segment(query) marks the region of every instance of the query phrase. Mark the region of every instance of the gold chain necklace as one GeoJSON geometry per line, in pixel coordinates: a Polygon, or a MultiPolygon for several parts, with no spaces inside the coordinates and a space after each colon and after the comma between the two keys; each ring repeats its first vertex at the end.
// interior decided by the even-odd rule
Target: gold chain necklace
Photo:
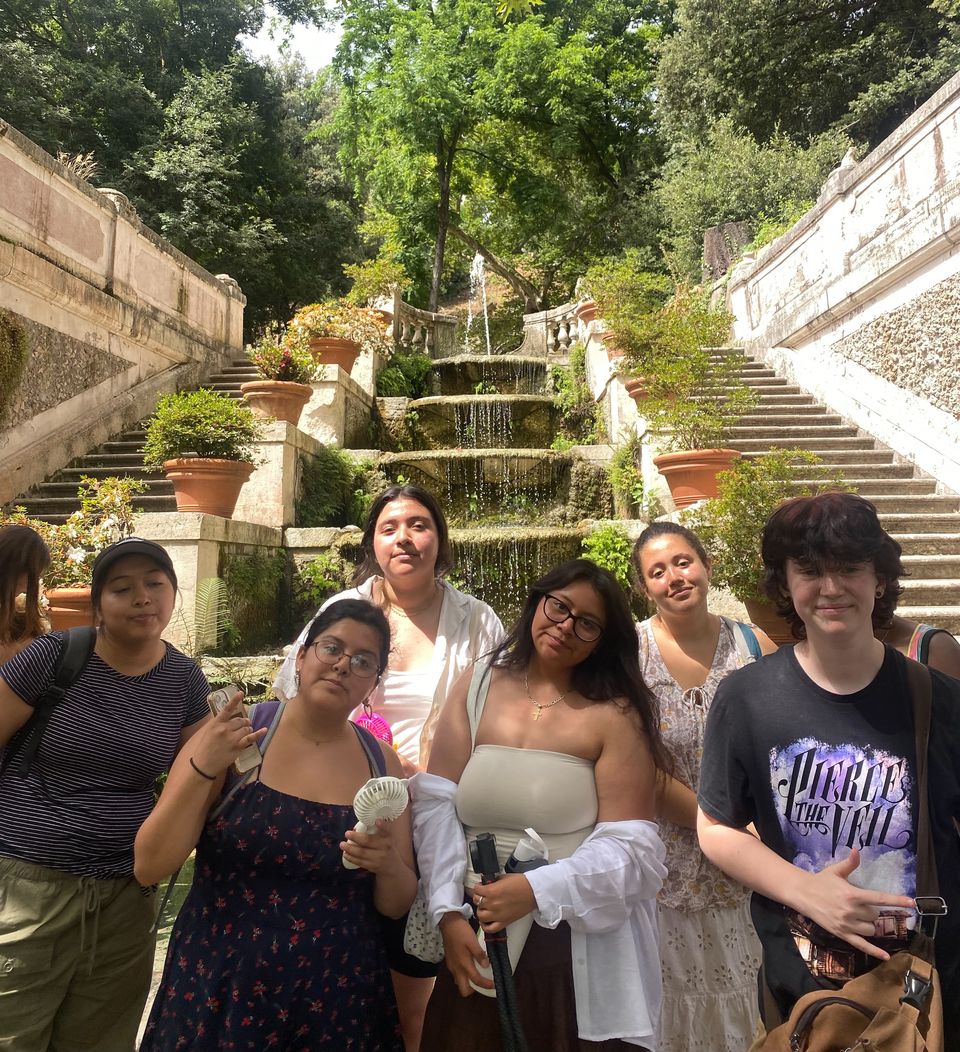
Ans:
{"type": "Polygon", "coordinates": [[[528,680],[528,674],[525,670],[524,679],[525,691],[529,700],[536,708],[536,712],[533,716],[534,721],[539,721],[543,710],[553,707],[565,699],[569,691],[569,689],[561,694],[551,702],[544,704],[538,702],[530,695],[528,680]]]}
{"type": "Polygon", "coordinates": [[[387,605],[388,611],[397,616],[408,620],[412,617],[429,609],[435,604],[440,590],[435,583],[433,593],[430,598],[425,604],[410,610],[406,610],[390,601],[387,597],[385,592],[381,586],[381,593],[387,605]]]}

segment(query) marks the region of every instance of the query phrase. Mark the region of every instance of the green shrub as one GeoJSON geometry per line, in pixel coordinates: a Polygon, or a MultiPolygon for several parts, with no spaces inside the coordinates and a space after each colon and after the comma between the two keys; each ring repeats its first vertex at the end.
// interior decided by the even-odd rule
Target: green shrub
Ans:
{"type": "Polygon", "coordinates": [[[276,632],[279,609],[279,594],[285,567],[284,552],[256,552],[226,556],[222,574],[225,585],[227,610],[232,630],[228,648],[234,650],[241,647],[247,650],[255,649],[271,639],[276,632]]]}
{"type": "Polygon", "coordinates": [[[328,526],[363,525],[374,497],[387,485],[385,475],[375,470],[371,461],[354,459],[342,451],[332,447],[322,447],[317,457],[301,457],[301,479],[295,514],[297,526],[306,528],[328,526]]]}
{"type": "Polygon", "coordinates": [[[318,365],[310,352],[305,338],[295,336],[282,341],[277,332],[269,332],[247,349],[246,356],[257,369],[260,377],[267,380],[291,382],[305,384],[311,383],[318,373],[318,365]]]}
{"type": "Polygon", "coordinates": [[[555,403],[560,411],[561,417],[558,433],[558,438],[570,440],[570,444],[590,444],[607,441],[604,425],[586,379],[586,348],[580,343],[571,346],[567,366],[552,366],[552,379],[555,403]]]}
{"type": "Polygon", "coordinates": [[[25,370],[28,358],[28,342],[25,329],[15,315],[5,309],[0,309],[0,423],[5,418],[25,370]]]}
{"type": "Polygon", "coordinates": [[[597,526],[581,543],[581,552],[583,557],[610,571],[628,594],[631,590],[631,564],[632,542],[623,527],[613,523],[597,526]]]}
{"type": "Polygon", "coordinates": [[[377,395],[381,397],[405,397],[415,400],[429,395],[432,377],[433,361],[428,355],[418,351],[395,351],[386,367],[380,371],[377,377],[377,395]]]}
{"type": "Polygon", "coordinates": [[[145,465],[161,466],[164,461],[191,456],[253,462],[255,457],[253,445],[262,435],[262,427],[248,406],[221,393],[202,388],[195,391],[166,395],[159,400],[156,411],[146,425],[146,440],[143,451],[145,465]]]}
{"type": "Polygon", "coordinates": [[[297,578],[295,586],[298,600],[314,608],[319,608],[324,601],[346,588],[348,580],[352,573],[352,567],[348,567],[341,556],[335,552],[321,553],[311,560],[299,564],[296,571],[297,578]]]}
{"type": "Polygon", "coordinates": [[[640,455],[641,447],[638,435],[634,434],[622,444],[616,447],[607,469],[608,476],[617,508],[628,518],[634,517],[644,500],[643,478],[640,469],[640,455]]]}

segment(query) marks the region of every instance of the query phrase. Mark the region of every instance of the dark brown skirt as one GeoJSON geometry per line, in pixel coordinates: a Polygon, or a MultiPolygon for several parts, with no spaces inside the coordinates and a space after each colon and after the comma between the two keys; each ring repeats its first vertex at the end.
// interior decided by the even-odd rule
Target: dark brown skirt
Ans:
{"type": "MultiPolygon", "coordinates": [[[[533,924],[514,976],[519,1013],[530,1052],[641,1052],[638,1046],[618,1040],[595,1042],[582,1040],[578,1037],[571,960],[570,929],[564,922],[553,931],[533,924]]],[[[461,997],[449,971],[443,964],[427,1009],[420,1052],[501,1052],[502,1047],[496,999],[475,993],[466,998],[461,997]]]]}

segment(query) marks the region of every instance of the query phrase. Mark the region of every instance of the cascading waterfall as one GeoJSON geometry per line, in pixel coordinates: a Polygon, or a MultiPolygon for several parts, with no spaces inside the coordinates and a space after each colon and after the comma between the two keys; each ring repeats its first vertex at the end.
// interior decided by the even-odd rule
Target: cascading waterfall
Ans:
{"type": "Polygon", "coordinates": [[[488,308],[485,278],[485,260],[481,254],[477,253],[472,261],[469,275],[470,285],[470,292],[465,336],[464,349],[469,352],[469,337],[474,315],[473,310],[474,302],[478,295],[481,301],[487,355],[492,354],[489,326],[488,308]]]}

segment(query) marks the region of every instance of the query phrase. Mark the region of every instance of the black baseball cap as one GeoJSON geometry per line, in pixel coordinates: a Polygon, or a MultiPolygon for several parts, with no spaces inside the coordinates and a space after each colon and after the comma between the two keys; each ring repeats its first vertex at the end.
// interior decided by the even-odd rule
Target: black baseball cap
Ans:
{"type": "Polygon", "coordinates": [[[169,577],[174,587],[177,588],[177,578],[173,563],[167,551],[160,545],[155,542],[134,536],[130,536],[114,543],[105,548],[97,555],[92,568],[92,585],[95,593],[102,589],[108,569],[122,558],[138,555],[147,557],[156,563],[161,570],[169,577]]]}

